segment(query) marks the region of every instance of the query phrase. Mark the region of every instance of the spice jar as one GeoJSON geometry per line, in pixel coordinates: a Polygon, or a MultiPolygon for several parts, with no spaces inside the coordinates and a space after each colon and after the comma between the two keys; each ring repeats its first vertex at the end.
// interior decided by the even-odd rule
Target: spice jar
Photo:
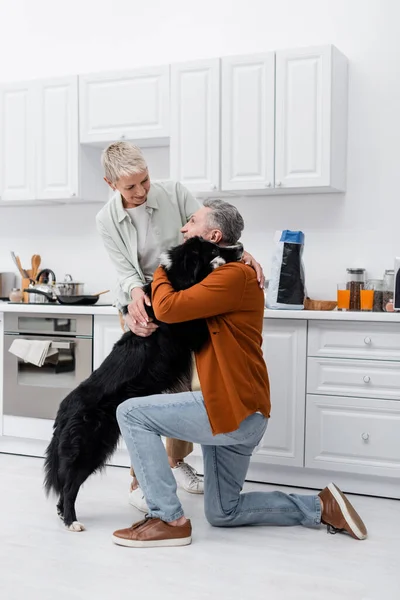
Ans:
{"type": "Polygon", "coordinates": [[[383,295],[382,302],[384,311],[387,311],[387,303],[393,303],[394,289],[394,269],[388,269],[384,271],[383,286],[383,295]]]}
{"type": "Polygon", "coordinates": [[[373,298],[373,303],[372,312],[383,312],[383,280],[377,279],[372,279],[367,281],[367,289],[374,291],[373,298]]]}
{"type": "Polygon", "coordinates": [[[365,283],[365,269],[361,268],[347,268],[347,282],[346,286],[350,291],[350,299],[349,310],[354,311],[360,311],[360,290],[364,289],[365,283]]]}
{"type": "Polygon", "coordinates": [[[10,293],[9,296],[10,301],[13,302],[21,302],[23,298],[23,292],[18,288],[13,288],[10,293]]]}

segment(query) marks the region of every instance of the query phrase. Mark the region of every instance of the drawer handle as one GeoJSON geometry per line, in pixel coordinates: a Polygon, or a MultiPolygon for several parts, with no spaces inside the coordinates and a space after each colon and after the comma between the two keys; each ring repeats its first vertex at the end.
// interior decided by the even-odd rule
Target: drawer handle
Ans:
{"type": "Polygon", "coordinates": [[[366,345],[370,345],[372,340],[371,339],[371,338],[367,336],[367,337],[364,338],[364,342],[366,345]]]}
{"type": "Polygon", "coordinates": [[[364,441],[368,441],[369,439],[369,433],[365,432],[364,431],[361,435],[361,436],[363,440],[364,441]]]}
{"type": "Polygon", "coordinates": [[[363,381],[366,383],[370,383],[371,379],[370,380],[370,376],[367,375],[363,377],[363,381]]]}

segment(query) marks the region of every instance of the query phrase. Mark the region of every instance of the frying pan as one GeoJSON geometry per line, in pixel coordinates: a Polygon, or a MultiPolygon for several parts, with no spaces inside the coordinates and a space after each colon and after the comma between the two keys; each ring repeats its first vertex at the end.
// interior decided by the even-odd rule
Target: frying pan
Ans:
{"type": "Polygon", "coordinates": [[[47,293],[40,290],[30,289],[25,289],[24,291],[29,293],[33,293],[37,294],[42,295],[47,298],[51,302],[55,303],[57,300],[60,304],[67,305],[81,306],[86,305],[92,305],[96,304],[98,300],[100,295],[104,294],[109,292],[111,290],[106,290],[94,295],[81,295],[77,296],[57,295],[54,297],[50,294],[47,293]]]}

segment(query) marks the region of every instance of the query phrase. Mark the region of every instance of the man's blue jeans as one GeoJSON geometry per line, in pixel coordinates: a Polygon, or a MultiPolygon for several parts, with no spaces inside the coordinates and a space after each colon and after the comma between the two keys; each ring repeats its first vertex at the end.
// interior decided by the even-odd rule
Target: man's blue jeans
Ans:
{"type": "Polygon", "coordinates": [[[314,495],[285,494],[279,491],[241,493],[252,453],[264,434],[269,420],[257,412],[247,417],[236,431],[213,436],[201,392],[184,392],[177,394],[164,394],[128,399],[117,408],[117,419],[131,458],[135,473],[149,506],[149,515],[170,522],[182,516],[183,510],[176,493],[176,482],[169,465],[166,452],[160,436],[170,437],[201,444],[204,458],[204,493],[205,513],[208,520],[213,526],[237,526],[258,524],[279,525],[301,525],[314,528],[321,523],[321,511],[319,497],[314,495]]]}

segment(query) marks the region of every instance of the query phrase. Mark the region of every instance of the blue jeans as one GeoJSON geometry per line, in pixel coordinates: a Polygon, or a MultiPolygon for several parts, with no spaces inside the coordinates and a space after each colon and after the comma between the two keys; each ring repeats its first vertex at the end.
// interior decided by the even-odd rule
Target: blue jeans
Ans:
{"type": "Polygon", "coordinates": [[[206,519],[214,526],[237,526],[258,524],[279,525],[301,525],[314,528],[321,523],[321,511],[319,497],[314,495],[286,494],[280,491],[241,493],[252,453],[264,434],[269,420],[257,412],[246,418],[235,432],[213,436],[201,392],[184,392],[176,394],[164,394],[128,399],[117,408],[117,419],[131,458],[135,473],[149,506],[149,515],[170,522],[185,514],[176,493],[176,482],[171,470],[161,436],[171,437],[201,444],[204,458],[204,498],[206,519]]]}

